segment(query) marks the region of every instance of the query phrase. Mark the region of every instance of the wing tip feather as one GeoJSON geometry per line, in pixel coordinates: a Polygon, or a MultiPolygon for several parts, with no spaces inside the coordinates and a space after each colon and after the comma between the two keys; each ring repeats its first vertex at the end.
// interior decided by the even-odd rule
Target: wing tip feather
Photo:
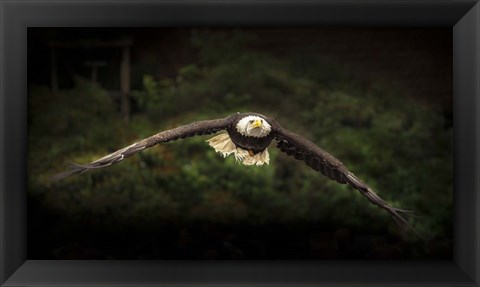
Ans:
{"type": "Polygon", "coordinates": [[[56,174],[51,177],[51,180],[55,182],[71,176],[75,174],[82,174],[93,168],[94,167],[92,167],[88,165],[82,165],[77,163],[71,162],[69,168],[70,166],[70,169],[66,171],[59,173],[56,174]]]}
{"type": "Polygon", "coordinates": [[[419,217],[414,212],[410,210],[393,207],[386,202],[379,196],[368,186],[359,179],[352,173],[348,171],[347,176],[348,182],[356,189],[358,190],[373,203],[380,207],[388,212],[399,226],[403,229],[410,229],[422,239],[426,241],[430,240],[409,222],[408,218],[415,217],[413,218],[419,217]]]}

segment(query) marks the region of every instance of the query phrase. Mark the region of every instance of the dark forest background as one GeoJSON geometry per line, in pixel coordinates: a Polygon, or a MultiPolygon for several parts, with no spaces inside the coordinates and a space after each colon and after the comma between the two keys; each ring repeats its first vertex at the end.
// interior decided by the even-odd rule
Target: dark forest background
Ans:
{"type": "Polygon", "coordinates": [[[28,32],[28,259],[452,259],[452,187],[453,183],[452,132],[452,29],[306,28],[252,28],[248,29],[188,28],[109,29],[35,28],[28,32]],[[270,166],[249,167],[238,164],[233,158],[224,159],[205,143],[209,136],[191,138],[153,147],[114,166],[53,182],[50,177],[65,170],[71,162],[86,163],[160,131],[198,120],[222,117],[237,112],[254,111],[276,118],[281,125],[311,140],[338,158],[388,202],[397,207],[413,210],[418,216],[410,221],[427,240],[410,231],[402,230],[385,211],[372,205],[355,190],[332,181],[270,146],[270,166]],[[129,58],[125,67],[124,48],[114,45],[127,39],[129,58]],[[127,93],[121,76],[126,66],[129,71],[127,93]],[[128,110],[123,107],[125,96],[128,100],[128,110]]]}

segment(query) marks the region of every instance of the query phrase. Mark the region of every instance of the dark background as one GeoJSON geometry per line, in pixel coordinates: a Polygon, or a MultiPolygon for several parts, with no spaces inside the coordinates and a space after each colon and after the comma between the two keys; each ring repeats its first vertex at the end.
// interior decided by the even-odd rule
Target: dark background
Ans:
{"type": "Polygon", "coordinates": [[[28,29],[28,74],[29,106],[28,133],[28,259],[362,259],[452,259],[452,29],[283,28],[279,29],[46,29],[28,29]],[[403,233],[384,211],[371,205],[355,191],[332,182],[271,147],[271,166],[250,168],[238,165],[230,158],[224,160],[203,142],[209,137],[194,138],[153,148],[116,166],[53,183],[50,179],[52,175],[65,169],[70,161],[85,163],[159,131],[195,120],[221,117],[237,111],[254,111],[275,117],[284,126],[305,136],[336,156],[392,205],[414,210],[420,216],[412,224],[430,240],[424,241],[411,232],[403,233]],[[129,113],[121,109],[120,74],[123,48],[108,45],[130,39],[129,113]],[[96,83],[91,83],[92,69],[85,62],[101,61],[96,83]],[[52,84],[52,52],[55,58],[57,85],[52,84]]]}

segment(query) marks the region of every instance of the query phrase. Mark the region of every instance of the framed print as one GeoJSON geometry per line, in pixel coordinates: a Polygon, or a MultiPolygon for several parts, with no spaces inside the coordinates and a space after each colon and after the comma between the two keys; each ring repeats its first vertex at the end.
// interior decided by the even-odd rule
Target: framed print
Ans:
{"type": "Polygon", "coordinates": [[[86,1],[58,2],[3,2],[2,48],[1,211],[1,283],[6,286],[33,285],[342,285],[478,285],[478,153],[479,5],[476,1],[450,2],[271,2],[127,1],[94,3],[86,1]],[[243,140],[242,122],[246,133],[259,130],[274,133],[266,148],[243,140]],[[69,171],[69,162],[79,164],[69,171]]]}

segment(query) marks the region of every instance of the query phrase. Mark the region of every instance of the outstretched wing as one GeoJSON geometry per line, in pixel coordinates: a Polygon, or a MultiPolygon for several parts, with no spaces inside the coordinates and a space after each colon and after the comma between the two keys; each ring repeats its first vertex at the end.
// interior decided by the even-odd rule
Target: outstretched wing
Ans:
{"type": "Polygon", "coordinates": [[[401,225],[408,226],[418,233],[410,224],[405,217],[413,214],[407,210],[396,208],[391,206],[381,198],[367,185],[345,167],[343,163],[310,141],[302,137],[283,128],[275,122],[272,128],[275,133],[275,137],[278,141],[277,146],[280,150],[288,155],[292,156],[296,159],[303,161],[314,170],[319,171],[325,176],[342,184],[348,184],[358,191],[372,203],[380,207],[390,213],[395,221],[401,225]]]}
{"type": "Polygon", "coordinates": [[[211,134],[227,128],[233,124],[237,115],[235,114],[222,119],[207,120],[195,122],[172,129],[161,132],[125,147],[112,153],[85,165],[73,164],[72,165],[70,170],[56,175],[52,178],[55,180],[61,179],[77,173],[82,173],[92,169],[94,169],[106,167],[121,161],[126,158],[140,151],[158,144],[194,136],[211,134]]]}

